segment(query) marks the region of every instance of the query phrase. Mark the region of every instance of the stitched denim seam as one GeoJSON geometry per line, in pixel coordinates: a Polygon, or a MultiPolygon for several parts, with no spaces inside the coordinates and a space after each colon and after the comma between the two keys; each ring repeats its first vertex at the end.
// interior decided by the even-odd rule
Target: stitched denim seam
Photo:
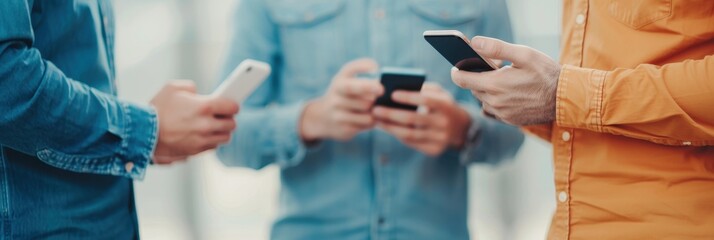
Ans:
{"type": "Polygon", "coordinates": [[[10,208],[10,204],[9,189],[7,173],[5,157],[4,152],[4,148],[0,144],[0,162],[2,170],[3,183],[1,187],[2,194],[4,199],[0,204],[2,204],[2,209],[4,209],[2,216],[3,231],[2,236],[3,234],[3,239],[12,239],[11,233],[10,208]]]}

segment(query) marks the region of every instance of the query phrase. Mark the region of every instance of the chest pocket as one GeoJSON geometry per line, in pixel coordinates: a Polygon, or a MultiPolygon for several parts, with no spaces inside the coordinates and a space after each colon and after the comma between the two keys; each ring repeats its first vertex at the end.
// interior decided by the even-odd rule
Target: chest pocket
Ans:
{"type": "Polygon", "coordinates": [[[267,0],[269,16],[279,30],[281,48],[281,52],[284,58],[281,74],[283,74],[281,83],[285,91],[282,95],[291,100],[299,100],[315,97],[322,94],[329,85],[334,73],[332,69],[339,69],[334,56],[347,48],[343,40],[346,23],[346,19],[342,16],[346,7],[346,0],[267,0]]]}
{"type": "Polygon", "coordinates": [[[666,18],[670,16],[672,12],[672,0],[609,0],[608,11],[611,16],[619,22],[633,29],[640,29],[652,23],[666,18]]]}
{"type": "Polygon", "coordinates": [[[411,0],[410,5],[410,9],[421,18],[435,24],[438,26],[455,26],[474,21],[476,19],[480,16],[481,12],[478,6],[473,2],[480,3],[481,1],[446,0],[411,0]]]}

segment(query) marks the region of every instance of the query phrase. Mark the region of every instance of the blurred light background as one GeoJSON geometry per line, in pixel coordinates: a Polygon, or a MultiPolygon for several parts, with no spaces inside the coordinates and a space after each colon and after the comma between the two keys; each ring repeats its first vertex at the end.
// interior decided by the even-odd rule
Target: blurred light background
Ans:
{"type": "MultiPolygon", "coordinates": [[[[151,166],[145,180],[136,184],[137,200],[142,239],[187,239],[268,239],[270,224],[276,208],[276,197],[279,189],[277,169],[273,166],[260,171],[224,168],[210,152],[192,159],[189,163],[166,167],[151,166]]],[[[147,103],[155,92],[169,79],[194,79],[203,93],[209,92],[215,85],[227,48],[231,24],[230,16],[239,0],[114,0],[117,22],[116,52],[120,93],[121,98],[140,103],[147,103]]],[[[498,166],[473,165],[470,171],[470,220],[471,232],[474,239],[495,240],[544,239],[555,206],[550,145],[531,137],[526,142],[515,160],[498,166]]],[[[517,43],[532,46],[557,59],[558,54],[561,8],[559,0],[508,0],[517,43]]]]}

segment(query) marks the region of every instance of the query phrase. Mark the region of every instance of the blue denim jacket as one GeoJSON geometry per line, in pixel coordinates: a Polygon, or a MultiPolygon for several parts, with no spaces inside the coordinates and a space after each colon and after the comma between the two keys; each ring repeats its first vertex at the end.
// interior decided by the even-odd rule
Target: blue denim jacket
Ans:
{"type": "Polygon", "coordinates": [[[156,136],[156,116],[153,110],[117,100],[115,94],[113,55],[113,19],[109,2],[101,0],[66,0],[60,1],[34,0],[1,0],[0,5],[0,233],[0,239],[132,239],[138,236],[133,196],[132,178],[142,178],[154,147],[156,136]]]}
{"type": "Polygon", "coordinates": [[[423,31],[433,29],[457,29],[470,36],[483,35],[511,40],[511,31],[507,8],[502,0],[365,0],[359,1],[337,0],[242,0],[233,22],[235,31],[226,67],[228,71],[247,57],[269,62],[274,68],[273,76],[246,101],[237,120],[240,125],[230,144],[220,147],[218,155],[226,165],[258,169],[274,163],[281,167],[281,187],[278,216],[272,230],[272,239],[467,239],[467,164],[474,162],[494,163],[513,156],[524,138],[519,130],[482,116],[479,104],[469,92],[458,88],[450,80],[450,65],[422,37],[423,31]],[[316,146],[307,147],[301,141],[297,129],[298,121],[306,101],[322,95],[330,84],[332,77],[346,62],[363,57],[373,57],[382,66],[421,68],[428,73],[428,81],[437,82],[453,95],[463,108],[470,112],[473,122],[471,137],[464,150],[451,149],[439,157],[431,158],[408,147],[381,130],[368,131],[347,142],[325,141],[316,146]]]}

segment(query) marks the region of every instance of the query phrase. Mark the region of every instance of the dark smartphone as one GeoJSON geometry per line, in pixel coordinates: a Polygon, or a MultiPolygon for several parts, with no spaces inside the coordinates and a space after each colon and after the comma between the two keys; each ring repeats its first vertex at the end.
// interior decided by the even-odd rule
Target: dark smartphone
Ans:
{"type": "Polygon", "coordinates": [[[416,69],[396,68],[383,68],[380,82],[384,87],[385,91],[383,95],[376,99],[375,105],[414,111],[417,111],[417,106],[401,104],[393,101],[391,96],[393,92],[397,90],[414,91],[418,92],[421,91],[422,86],[425,81],[426,76],[423,70],[416,69]]]}
{"type": "Polygon", "coordinates": [[[469,41],[461,32],[454,30],[433,30],[431,31],[425,31],[423,35],[426,41],[454,66],[460,70],[475,72],[479,72],[490,71],[498,69],[498,66],[488,59],[481,56],[470,46],[469,41]]]}

